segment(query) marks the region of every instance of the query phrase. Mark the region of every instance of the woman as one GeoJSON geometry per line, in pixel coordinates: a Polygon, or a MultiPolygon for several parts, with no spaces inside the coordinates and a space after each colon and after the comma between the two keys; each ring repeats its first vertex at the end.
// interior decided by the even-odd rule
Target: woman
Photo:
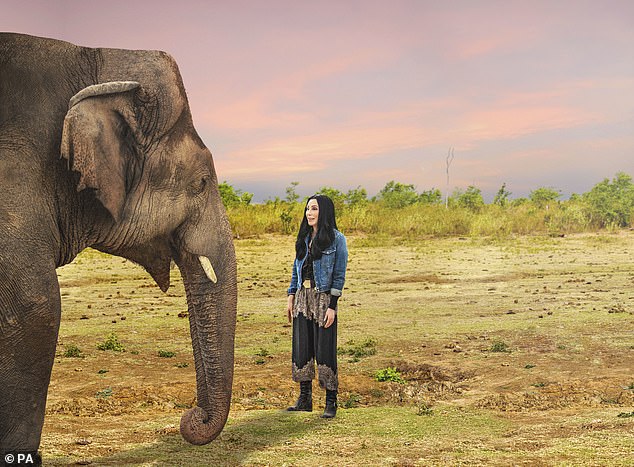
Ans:
{"type": "Polygon", "coordinates": [[[291,283],[288,291],[288,304],[287,309],[288,319],[293,325],[292,350],[292,374],[293,380],[300,383],[300,395],[295,405],[286,409],[290,411],[312,411],[312,381],[315,375],[315,360],[318,368],[318,378],[320,386],[326,390],[326,405],[322,418],[332,418],[336,415],[338,383],[337,364],[337,302],[343,290],[348,254],[345,236],[337,230],[334,205],[331,199],[324,195],[313,195],[307,202],[304,216],[300,226],[295,247],[296,255],[293,266],[291,283]]]}

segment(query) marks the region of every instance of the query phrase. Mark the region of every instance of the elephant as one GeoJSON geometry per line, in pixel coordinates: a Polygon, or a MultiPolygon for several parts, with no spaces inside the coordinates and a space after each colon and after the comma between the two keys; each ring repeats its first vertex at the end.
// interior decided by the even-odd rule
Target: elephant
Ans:
{"type": "Polygon", "coordinates": [[[212,154],[196,132],[180,72],[174,59],[167,52],[83,47],[59,40],[14,33],[0,33],[0,288],[0,453],[27,452],[38,455],[49,383],[55,354],[61,315],[61,300],[56,268],[69,263],[87,246],[141,264],[164,293],[169,288],[171,263],[178,265],[185,288],[196,374],[197,405],[183,414],[179,428],[184,439],[195,445],[207,444],[220,434],[228,418],[232,391],[237,297],[237,267],[232,233],[219,191],[212,154]]]}

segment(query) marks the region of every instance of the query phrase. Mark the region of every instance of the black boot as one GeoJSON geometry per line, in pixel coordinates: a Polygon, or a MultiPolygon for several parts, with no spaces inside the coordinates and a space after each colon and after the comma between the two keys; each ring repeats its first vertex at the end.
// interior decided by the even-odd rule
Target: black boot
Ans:
{"type": "Polygon", "coordinates": [[[298,399],[295,405],[287,408],[287,411],[301,411],[312,412],[312,381],[301,381],[300,384],[300,394],[298,399]]]}
{"type": "Polygon", "coordinates": [[[326,403],[324,412],[321,418],[334,418],[336,414],[337,408],[337,390],[326,390],[326,403]]]}

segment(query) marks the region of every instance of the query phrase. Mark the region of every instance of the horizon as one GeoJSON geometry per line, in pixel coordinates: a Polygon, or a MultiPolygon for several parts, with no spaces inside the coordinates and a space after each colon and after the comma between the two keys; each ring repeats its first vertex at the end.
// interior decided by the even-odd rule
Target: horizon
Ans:
{"type": "MultiPolygon", "coordinates": [[[[574,195],[582,195],[590,191],[594,186],[607,180],[611,183],[619,173],[623,173],[634,179],[634,175],[623,171],[618,171],[612,176],[603,178],[592,184],[586,189],[582,191],[565,194],[559,189],[553,186],[536,186],[520,196],[515,196],[514,192],[509,190],[509,186],[504,182],[503,183],[508,194],[508,200],[514,200],[523,198],[528,199],[533,191],[542,188],[551,189],[560,193],[559,201],[564,201],[568,200],[574,195]]],[[[255,193],[251,192],[233,184],[226,180],[219,180],[219,184],[227,183],[238,193],[249,193],[254,195],[250,204],[263,204],[269,201],[274,201],[276,197],[283,201],[285,197],[286,188],[290,187],[295,181],[291,181],[287,186],[283,187],[279,194],[275,193],[264,199],[257,199],[255,193]]],[[[318,192],[324,188],[331,188],[339,191],[345,195],[348,191],[360,188],[366,189],[361,185],[348,189],[342,190],[335,186],[324,185],[313,191],[302,190],[301,183],[294,188],[300,199],[304,201],[309,197],[318,192]]],[[[403,183],[398,180],[389,180],[375,193],[368,192],[366,188],[368,201],[378,196],[381,190],[390,182],[403,183]]],[[[434,187],[420,189],[414,185],[415,192],[420,193],[437,189],[440,190],[444,201],[446,193],[442,188],[434,187]]],[[[480,189],[477,185],[470,185],[465,187],[456,187],[448,193],[450,198],[458,192],[463,192],[471,186],[480,189]]],[[[490,193],[481,193],[486,204],[492,203],[497,190],[490,193]]],[[[502,188],[501,184],[498,189],[502,188]]]]}
{"type": "Polygon", "coordinates": [[[297,180],[299,196],[308,196],[326,185],[344,192],[362,186],[372,197],[391,180],[415,186],[418,192],[437,188],[446,193],[446,159],[449,148],[456,150],[450,169],[449,193],[472,185],[480,189],[486,201],[505,183],[513,198],[526,196],[539,187],[558,189],[564,199],[589,191],[594,185],[621,172],[634,175],[634,59],[630,50],[634,40],[634,2],[615,0],[599,3],[587,1],[482,2],[454,1],[451,5],[428,1],[396,0],[392,3],[356,1],[310,3],[285,0],[258,2],[153,1],[150,9],[145,2],[110,1],[108,7],[81,1],[5,0],[0,30],[56,38],[82,46],[165,50],[177,60],[187,92],[196,129],[213,154],[219,182],[226,181],[235,188],[253,194],[257,203],[283,195],[287,186],[297,180]]]}

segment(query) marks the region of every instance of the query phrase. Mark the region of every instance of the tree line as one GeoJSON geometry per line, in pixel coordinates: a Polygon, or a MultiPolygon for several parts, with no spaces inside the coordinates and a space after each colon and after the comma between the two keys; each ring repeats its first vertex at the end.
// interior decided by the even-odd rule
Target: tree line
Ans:
{"type": "MultiPolygon", "coordinates": [[[[317,192],[329,196],[334,202],[340,224],[353,231],[369,233],[388,233],[394,235],[426,234],[430,235],[535,233],[552,230],[567,232],[629,227],[634,223],[634,183],[631,176],[620,171],[611,180],[607,178],[596,184],[586,193],[573,195],[563,201],[561,191],[552,188],[540,187],[530,192],[528,197],[513,198],[505,183],[501,185],[491,203],[486,203],[480,189],[475,186],[455,190],[444,203],[441,191],[435,188],[425,191],[417,191],[414,185],[390,181],[372,198],[362,186],[344,192],[332,187],[324,186],[317,192]],[[385,222],[386,215],[392,222],[385,222]]],[[[225,181],[219,185],[220,194],[229,214],[230,221],[238,236],[241,229],[245,235],[264,233],[291,233],[301,218],[305,201],[297,193],[298,182],[293,182],[286,188],[285,197],[269,199],[261,204],[252,204],[253,194],[235,188],[225,181]]]]}

